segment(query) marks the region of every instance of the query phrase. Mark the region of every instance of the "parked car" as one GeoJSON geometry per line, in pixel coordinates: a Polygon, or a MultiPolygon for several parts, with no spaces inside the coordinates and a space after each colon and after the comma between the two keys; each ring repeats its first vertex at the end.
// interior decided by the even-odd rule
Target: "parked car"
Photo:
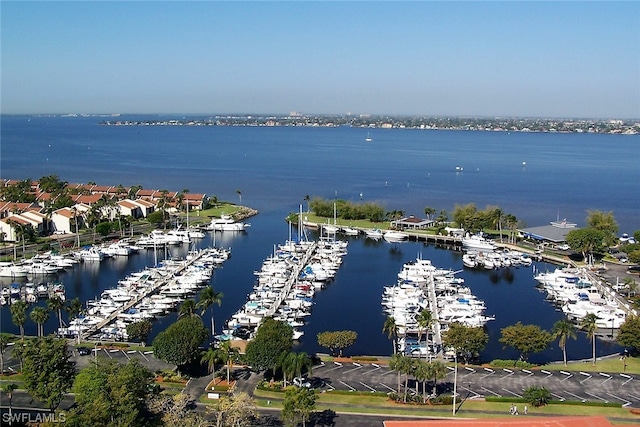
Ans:
{"type": "Polygon", "coordinates": [[[557,249],[565,251],[570,249],[570,246],[567,244],[561,244],[557,246],[557,249]]]}
{"type": "Polygon", "coordinates": [[[84,347],[79,347],[77,348],[78,354],[83,356],[85,355],[89,355],[91,352],[92,351],[88,348],[84,347]]]}

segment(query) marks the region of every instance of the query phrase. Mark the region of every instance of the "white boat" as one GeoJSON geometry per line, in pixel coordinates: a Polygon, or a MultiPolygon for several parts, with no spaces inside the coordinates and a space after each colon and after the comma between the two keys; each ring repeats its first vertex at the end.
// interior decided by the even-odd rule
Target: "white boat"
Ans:
{"type": "Polygon", "coordinates": [[[236,222],[230,215],[226,215],[222,214],[220,218],[212,218],[211,222],[207,228],[211,230],[218,231],[243,231],[251,225],[243,222],[236,222]]]}
{"type": "Polygon", "coordinates": [[[351,227],[342,227],[341,231],[345,234],[354,236],[359,234],[359,232],[358,230],[351,227]]]}
{"type": "Polygon", "coordinates": [[[377,228],[373,228],[371,229],[365,230],[366,237],[376,240],[377,240],[383,237],[383,231],[377,228]]]}
{"type": "Polygon", "coordinates": [[[469,250],[476,251],[493,251],[497,248],[494,242],[483,237],[479,235],[471,235],[467,234],[462,240],[462,244],[464,248],[469,250]]]}
{"type": "Polygon", "coordinates": [[[366,142],[372,142],[373,140],[370,135],[368,131],[367,136],[365,139],[366,142]]]}
{"type": "Polygon", "coordinates": [[[405,233],[397,231],[388,231],[384,233],[384,239],[388,241],[389,242],[401,242],[407,240],[409,237],[409,235],[405,233]]]}
{"type": "Polygon", "coordinates": [[[11,262],[0,262],[0,277],[7,277],[14,278],[23,277],[27,277],[28,271],[24,266],[14,264],[11,262]]]}

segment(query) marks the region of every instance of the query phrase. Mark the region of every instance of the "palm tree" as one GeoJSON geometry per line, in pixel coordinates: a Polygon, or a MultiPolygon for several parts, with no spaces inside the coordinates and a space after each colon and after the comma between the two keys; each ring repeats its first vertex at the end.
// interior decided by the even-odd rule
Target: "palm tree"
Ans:
{"type": "Polygon", "coordinates": [[[7,395],[9,399],[9,425],[12,425],[12,395],[14,391],[18,388],[18,385],[14,383],[8,383],[3,386],[3,390],[7,395]]]}
{"type": "Polygon", "coordinates": [[[208,370],[209,374],[215,372],[215,364],[222,359],[220,359],[220,350],[210,347],[206,351],[201,352],[201,363],[207,363],[208,370]]]}
{"type": "Polygon", "coordinates": [[[551,332],[553,338],[558,339],[558,343],[563,353],[563,358],[565,368],[567,364],[566,343],[568,338],[578,339],[577,338],[574,325],[566,319],[563,319],[556,322],[553,326],[551,332]]]}
{"type": "Polygon", "coordinates": [[[58,318],[59,324],[59,328],[62,329],[63,327],[63,322],[61,314],[62,310],[65,308],[65,303],[59,296],[55,295],[46,301],[47,307],[49,311],[56,312],[58,318]]]}
{"type": "Polygon", "coordinates": [[[46,323],[50,316],[49,312],[46,308],[38,306],[32,309],[29,316],[32,321],[37,324],[38,329],[37,334],[38,337],[44,337],[44,331],[43,327],[44,323],[46,323]]]}
{"type": "Polygon", "coordinates": [[[180,306],[178,316],[179,318],[185,316],[195,316],[196,302],[192,299],[186,299],[180,306]]]}
{"type": "Polygon", "coordinates": [[[430,221],[432,217],[436,212],[437,212],[435,208],[428,206],[424,208],[424,210],[425,214],[430,221]]]}
{"type": "Polygon", "coordinates": [[[10,310],[12,317],[12,321],[15,325],[19,327],[21,335],[21,339],[24,343],[24,325],[27,319],[27,315],[26,314],[28,306],[26,302],[22,300],[19,300],[11,304],[10,310]]]}
{"type": "Polygon", "coordinates": [[[580,324],[581,327],[584,328],[590,341],[592,342],[592,365],[595,366],[596,364],[596,344],[595,333],[597,329],[597,325],[596,323],[598,319],[597,315],[593,313],[588,313],[582,320],[580,324]]]}
{"type": "Polygon", "coordinates": [[[434,384],[433,393],[434,397],[437,393],[437,381],[446,377],[447,373],[447,369],[444,363],[438,360],[430,362],[431,367],[430,368],[431,378],[433,378],[434,384]]]}
{"type": "Polygon", "coordinates": [[[313,362],[306,352],[301,352],[299,353],[293,353],[294,357],[292,358],[292,362],[294,374],[298,377],[302,377],[302,373],[305,368],[310,375],[312,371],[313,362]]]}
{"type": "MultiPolygon", "coordinates": [[[[83,307],[79,297],[77,297],[69,301],[68,305],[65,306],[65,309],[68,313],[68,317],[69,321],[70,321],[79,315],[83,311],[83,307]]],[[[80,334],[78,331],[77,337],[78,345],[80,342],[80,334]]]]}
{"type": "Polygon", "coordinates": [[[201,308],[201,317],[207,309],[210,309],[211,319],[211,332],[212,336],[215,336],[215,331],[213,311],[213,305],[217,303],[220,307],[224,294],[220,292],[215,292],[211,286],[209,286],[204,288],[200,293],[198,303],[196,304],[196,308],[201,308]]]}
{"type": "Polygon", "coordinates": [[[237,189],[236,192],[238,194],[239,198],[239,204],[242,204],[242,191],[239,189],[237,189]]]}
{"type": "Polygon", "coordinates": [[[388,338],[393,340],[393,351],[396,355],[397,348],[396,341],[397,333],[397,329],[394,316],[388,316],[384,323],[382,332],[388,334],[388,338]]]}
{"type": "Polygon", "coordinates": [[[278,359],[278,366],[281,370],[283,375],[283,387],[286,388],[287,386],[287,378],[293,377],[295,375],[293,365],[293,359],[296,357],[294,352],[287,351],[283,351],[280,355],[278,359]]]}
{"type": "Polygon", "coordinates": [[[226,364],[227,372],[227,385],[230,381],[230,370],[234,360],[236,359],[239,354],[239,348],[231,346],[231,341],[227,340],[222,342],[219,349],[221,353],[221,359],[226,364]]]}
{"type": "Polygon", "coordinates": [[[404,396],[404,402],[406,402],[406,397],[408,381],[408,376],[413,370],[413,360],[409,357],[402,354],[396,353],[391,358],[389,365],[390,369],[395,370],[398,375],[398,395],[400,395],[400,375],[403,374],[405,375],[405,382],[404,387],[405,391],[404,396]]]}
{"type": "Polygon", "coordinates": [[[308,202],[307,203],[307,212],[309,212],[309,205],[310,197],[308,194],[304,196],[304,201],[308,202]]]}
{"type": "Polygon", "coordinates": [[[503,213],[501,209],[499,208],[495,208],[492,213],[493,218],[494,226],[496,226],[499,231],[500,237],[500,242],[502,242],[502,223],[503,213]]]}
{"type": "Polygon", "coordinates": [[[420,344],[423,329],[425,332],[425,337],[426,337],[425,341],[429,340],[428,339],[429,330],[433,322],[433,317],[431,311],[427,309],[423,309],[416,317],[416,319],[418,326],[418,344],[420,344]]]}
{"type": "Polygon", "coordinates": [[[415,367],[414,371],[414,375],[416,379],[416,391],[417,393],[418,382],[422,382],[422,387],[423,403],[426,403],[426,382],[431,376],[431,364],[425,361],[418,360],[415,367]]]}

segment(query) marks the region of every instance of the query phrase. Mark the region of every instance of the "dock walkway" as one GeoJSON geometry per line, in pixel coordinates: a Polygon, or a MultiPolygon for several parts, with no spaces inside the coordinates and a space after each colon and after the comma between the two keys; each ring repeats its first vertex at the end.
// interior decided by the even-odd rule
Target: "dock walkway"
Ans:
{"type": "Polygon", "coordinates": [[[191,265],[206,255],[210,253],[210,249],[204,249],[197,252],[189,259],[178,266],[163,278],[158,280],[153,286],[149,288],[143,293],[134,298],[128,302],[122,307],[112,313],[102,321],[88,329],[82,333],[82,339],[87,339],[114,321],[122,313],[124,313],[138,304],[145,298],[158,292],[163,286],[175,284],[177,281],[181,273],[191,265]]]}

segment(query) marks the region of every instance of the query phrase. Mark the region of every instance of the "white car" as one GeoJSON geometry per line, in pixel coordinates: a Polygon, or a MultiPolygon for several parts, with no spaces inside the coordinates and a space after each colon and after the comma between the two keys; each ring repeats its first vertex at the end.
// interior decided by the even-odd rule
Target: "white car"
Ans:
{"type": "Polygon", "coordinates": [[[570,246],[567,244],[561,244],[557,246],[557,249],[565,251],[570,249],[570,246]]]}

